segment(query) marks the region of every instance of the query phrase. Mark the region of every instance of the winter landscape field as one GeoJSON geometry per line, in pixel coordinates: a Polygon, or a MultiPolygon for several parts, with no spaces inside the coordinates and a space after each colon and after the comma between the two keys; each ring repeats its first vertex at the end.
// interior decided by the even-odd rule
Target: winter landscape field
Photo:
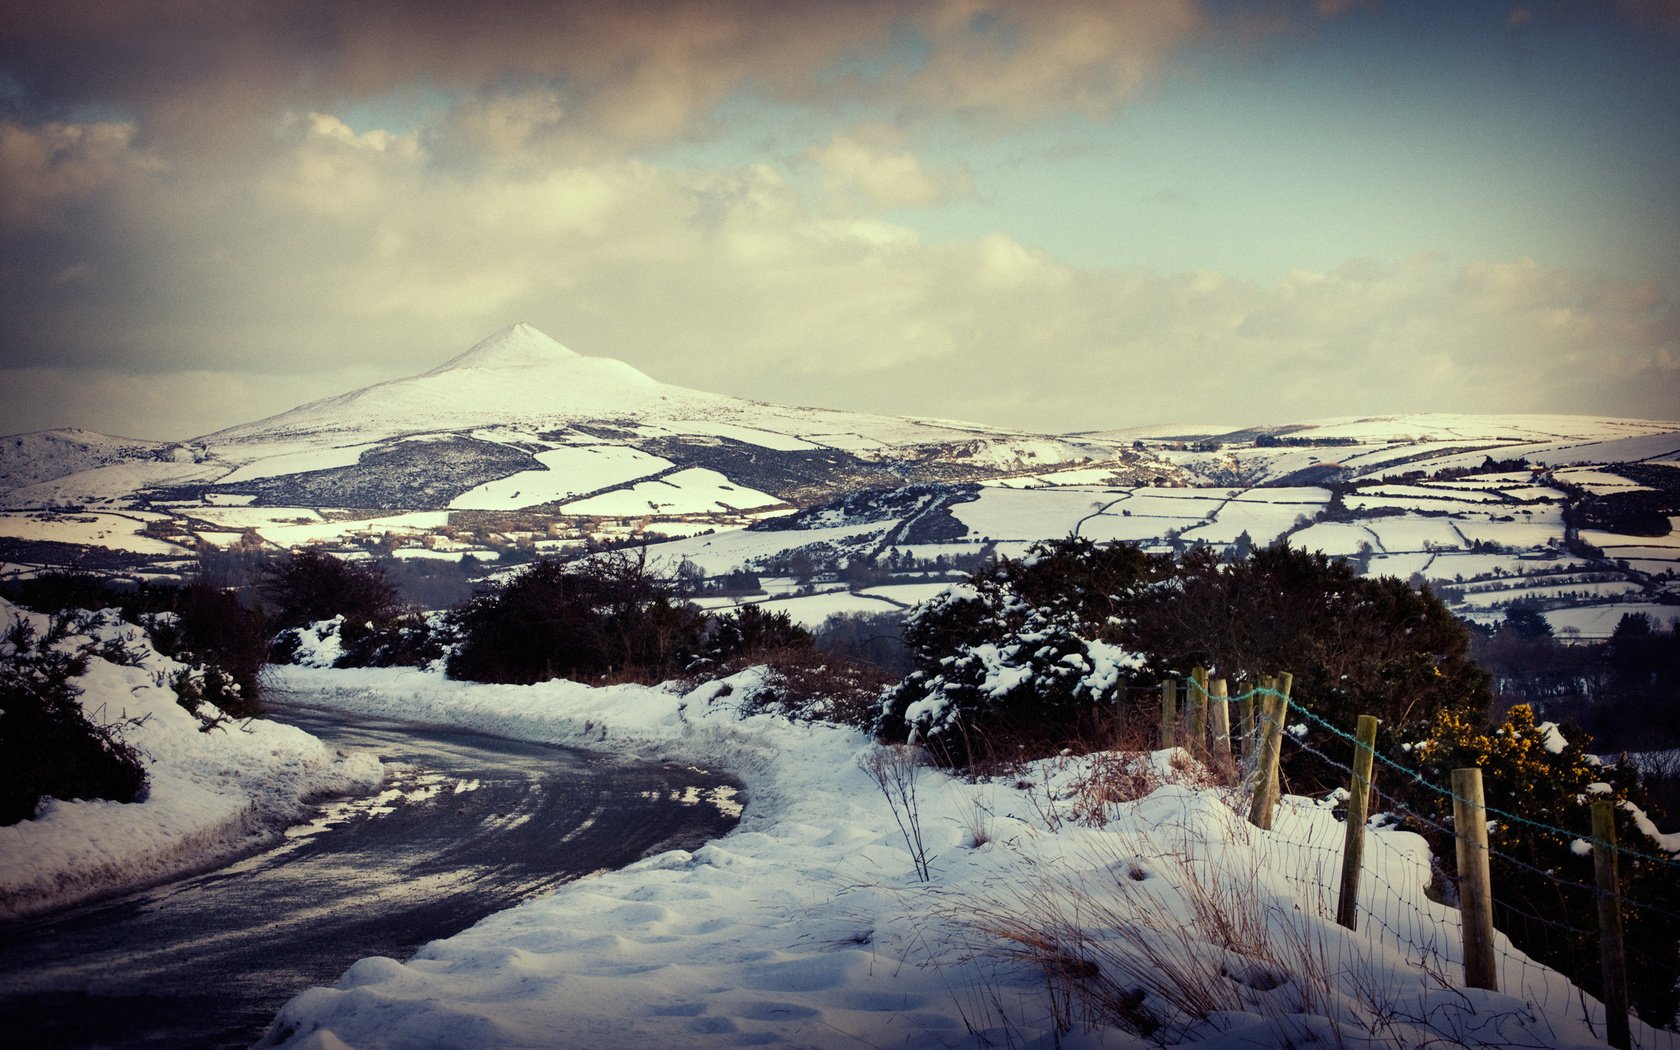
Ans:
{"type": "MultiPolygon", "coordinates": [[[[1368,914],[1355,932],[1334,923],[1342,830],[1333,794],[1286,795],[1271,830],[1251,825],[1242,782],[1219,778],[1201,747],[1063,753],[979,776],[907,766],[912,796],[868,771],[903,755],[857,728],[766,704],[780,671],[759,666],[660,685],[474,685],[430,668],[354,669],[342,617],[302,633],[303,650],[262,672],[263,687],[321,707],[726,769],[743,781],[747,805],[737,831],[699,850],[662,853],[515,908],[404,960],[364,959],[333,988],[304,991],[279,1012],[263,1046],[941,1045],[1589,1046],[1604,1038],[1604,1007],[1508,940],[1499,941],[1499,992],[1463,989],[1458,910],[1440,900],[1430,842],[1403,824],[1375,824],[1362,878],[1368,914]],[[1044,952],[1077,959],[1117,985],[1059,975],[1044,952]]],[[[1466,621],[1498,625],[1519,608],[1579,645],[1610,636],[1631,612],[1664,628],[1680,587],[1669,533],[1649,536],[1647,507],[1673,513],[1680,424],[1574,417],[1413,417],[1337,421],[1227,435],[1045,437],[789,410],[679,392],[578,357],[527,325],[500,331],[443,369],[174,446],[138,448],[83,433],[28,434],[6,442],[8,577],[18,587],[88,563],[66,552],[95,551],[99,577],[126,587],[164,587],[301,547],[377,572],[419,559],[483,587],[514,581],[546,557],[636,557],[650,573],[684,581],[694,606],[716,617],[752,608],[814,631],[850,616],[899,618],[931,599],[960,596],[989,557],[1033,560],[1042,541],[1126,542],[1142,552],[1232,559],[1280,543],[1432,590],[1466,621]],[[496,387],[585,389],[604,373],[603,409],[491,408],[496,387]],[[431,386],[457,380],[486,399],[467,427],[459,403],[433,419],[431,386]],[[299,496],[366,493],[371,508],[303,502],[299,496]]],[[[328,755],[300,731],[175,702],[194,665],[160,655],[144,630],[110,610],[70,624],[8,606],[7,617],[64,650],[95,653],[78,682],[80,707],[145,755],[151,783],[145,802],[49,801],[31,818],[2,829],[6,912],[25,917],[260,849],[319,796],[373,790],[391,775],[372,754],[328,755]]],[[[1302,722],[1293,741],[1307,752],[1339,747],[1334,734],[1302,722]]],[[[1671,1035],[1639,1025],[1637,1046],[1666,1045],[1671,1035]]],[[[1669,851],[1672,841],[1650,823],[1644,850],[1669,851]]],[[[1160,704],[1122,688],[1113,703],[1160,704]]]]}
{"type": "Polygon", "coordinates": [[[1680,5],[1674,0],[497,0],[289,0],[15,0],[0,5],[0,1046],[48,1050],[619,1050],[623,1048],[1632,1048],[1680,1047],[1680,132],[1680,5]]]}

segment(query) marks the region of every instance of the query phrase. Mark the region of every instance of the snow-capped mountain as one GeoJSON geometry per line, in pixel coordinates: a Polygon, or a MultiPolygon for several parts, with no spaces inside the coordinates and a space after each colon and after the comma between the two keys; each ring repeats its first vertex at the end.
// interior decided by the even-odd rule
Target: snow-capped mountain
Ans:
{"type": "Polygon", "coordinates": [[[351,433],[367,440],[426,431],[443,431],[523,424],[542,426],[573,419],[601,419],[642,415],[656,409],[698,412],[724,407],[732,399],[662,384],[622,361],[579,355],[529,324],[521,323],[507,327],[431,370],[303,405],[278,415],[206,436],[203,441],[213,447],[229,443],[272,441],[282,436],[351,433]]]}
{"type": "Polygon", "coordinates": [[[664,384],[620,361],[577,354],[527,323],[507,327],[432,370],[303,405],[280,414],[196,438],[164,457],[154,449],[119,462],[153,464],[142,470],[35,472],[25,463],[2,468],[16,478],[9,500],[14,506],[198,500],[306,507],[326,506],[391,510],[517,510],[541,507],[577,514],[711,513],[806,505],[852,489],[931,481],[972,481],[1018,471],[1100,461],[1125,476],[1140,458],[1108,441],[1036,435],[966,424],[773,405],[664,384]],[[160,457],[175,469],[157,470],[160,457]]]}

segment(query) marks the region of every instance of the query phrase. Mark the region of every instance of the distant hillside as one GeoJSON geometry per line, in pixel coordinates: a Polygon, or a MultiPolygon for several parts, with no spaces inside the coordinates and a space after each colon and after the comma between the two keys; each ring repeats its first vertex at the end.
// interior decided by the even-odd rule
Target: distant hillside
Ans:
{"type": "Polygon", "coordinates": [[[512,325],[424,373],[367,387],[174,446],[63,430],[0,439],[0,576],[67,562],[158,576],[196,572],[195,551],[317,545],[343,553],[437,564],[466,577],[511,569],[539,555],[575,556],[604,545],[648,544],[655,561],[713,578],[760,578],[757,595],[811,620],[835,611],[903,610],[990,554],[1022,554],[1034,541],[1071,535],[1165,550],[1201,545],[1228,552],[1279,541],[1353,560],[1362,571],[1431,583],[1465,617],[1492,621],[1517,601],[1538,605],[1559,628],[1604,635],[1623,609],[1666,609],[1680,600],[1680,423],[1585,416],[1434,415],[1340,418],[1279,425],[1187,424],[1069,435],[1037,435],[970,424],[771,405],[664,384],[619,361],[581,356],[528,325],[512,325]]]}
{"type": "MultiPolygon", "coordinates": [[[[0,492],[5,492],[100,468],[133,461],[175,461],[179,445],[110,436],[80,429],[70,428],[0,437],[0,492]]],[[[190,461],[190,453],[182,451],[178,454],[190,461]]]]}

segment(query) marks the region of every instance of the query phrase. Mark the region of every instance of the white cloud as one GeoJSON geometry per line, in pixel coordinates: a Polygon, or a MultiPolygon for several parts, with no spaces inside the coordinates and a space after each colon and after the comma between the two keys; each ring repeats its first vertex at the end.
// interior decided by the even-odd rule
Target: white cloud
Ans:
{"type": "Polygon", "coordinates": [[[829,194],[840,202],[861,202],[871,206],[892,207],[926,205],[955,196],[974,194],[973,180],[965,170],[931,170],[912,152],[902,147],[902,135],[880,128],[863,128],[835,135],[828,143],[808,150],[807,158],[814,163],[829,194]]]}
{"type": "Polygon", "coordinates": [[[1661,415],[1680,400],[1674,288],[1614,282],[1521,259],[1455,266],[1437,255],[1294,274],[1270,286],[1203,271],[1175,275],[1077,268],[1000,233],[935,243],[867,214],[810,204],[799,185],[767,165],[674,171],[627,159],[529,170],[430,165],[421,138],[353,133],[334,117],[312,115],[275,164],[207,188],[189,177],[155,180],[141,193],[113,187],[106,203],[121,226],[147,236],[105,244],[87,261],[35,275],[41,298],[7,345],[38,348],[34,372],[14,374],[5,394],[7,418],[176,437],[433,365],[503,324],[527,318],[582,353],[620,357],[666,381],[775,400],[960,418],[1057,430],[1224,414],[1233,424],[1394,410],[1573,410],[1661,415]],[[39,402],[74,406],[75,418],[37,418],[39,402]],[[80,385],[70,368],[103,369],[80,385]],[[182,423],[213,406],[199,428],[182,423]]]}

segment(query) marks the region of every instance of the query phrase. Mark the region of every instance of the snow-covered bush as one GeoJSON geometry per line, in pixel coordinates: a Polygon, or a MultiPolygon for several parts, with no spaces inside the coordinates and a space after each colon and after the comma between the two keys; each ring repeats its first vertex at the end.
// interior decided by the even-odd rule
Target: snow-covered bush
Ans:
{"type": "Polygon", "coordinates": [[[296,727],[256,718],[236,721],[210,699],[234,707],[239,685],[227,671],[166,655],[146,628],[126,620],[114,609],[46,615],[0,601],[0,626],[13,625],[0,642],[0,900],[0,921],[171,875],[259,847],[311,810],[305,799],[372,786],[384,775],[372,752],[338,753],[296,727]],[[105,766],[88,782],[89,764],[105,766]]]}
{"type": "Polygon", "coordinates": [[[85,673],[91,653],[55,646],[57,629],[42,638],[26,618],[15,617],[0,644],[0,826],[32,818],[43,797],[131,802],[143,797],[149,781],[140,754],[123,740],[121,725],[89,720],[78,699],[82,690],[71,681],[85,673]]]}
{"type": "Polygon", "coordinates": [[[446,615],[409,612],[376,621],[350,621],[342,614],[310,624],[282,631],[274,639],[270,649],[273,662],[313,667],[428,667],[445,658],[451,636],[446,615]]]}
{"type": "Polygon", "coordinates": [[[145,646],[185,664],[214,669],[215,676],[238,688],[221,688],[214,684],[199,691],[230,718],[248,718],[262,713],[260,672],[268,657],[268,631],[261,612],[244,606],[234,592],[201,579],[184,585],[144,584],[134,588],[81,572],[48,573],[28,580],[10,581],[5,589],[20,605],[55,618],[54,622],[79,621],[91,627],[95,616],[86,610],[115,610],[123,621],[146,628],[145,646]]]}
{"type": "Polygon", "coordinates": [[[936,760],[959,766],[983,759],[1015,757],[1022,747],[1037,751],[1094,729],[1097,712],[1113,707],[1117,696],[1145,661],[1113,639],[1126,623],[1125,611],[1149,571],[1149,561],[1133,547],[1102,547],[1072,539],[1034,547],[1025,561],[1002,560],[975,575],[971,585],[953,589],[917,608],[905,626],[916,668],[884,699],[877,731],[885,740],[921,742],[936,760]]]}

